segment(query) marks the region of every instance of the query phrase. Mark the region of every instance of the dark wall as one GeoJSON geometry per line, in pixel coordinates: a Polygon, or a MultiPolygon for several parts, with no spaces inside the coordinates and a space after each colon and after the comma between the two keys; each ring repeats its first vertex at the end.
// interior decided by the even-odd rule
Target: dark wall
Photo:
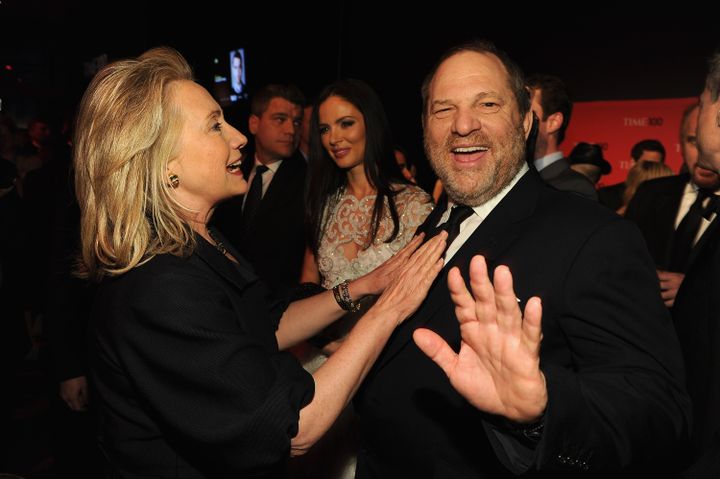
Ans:
{"type": "MultiPolygon", "coordinates": [[[[190,2],[188,7],[177,7],[181,2],[157,2],[129,0],[121,2],[95,2],[48,0],[3,0],[0,4],[0,93],[5,111],[15,115],[21,124],[38,112],[60,115],[73,108],[89,80],[83,74],[83,63],[105,52],[110,60],[138,54],[151,46],[168,45],[178,48],[194,66],[200,82],[210,84],[213,57],[238,46],[247,46],[250,90],[268,82],[296,82],[310,97],[339,76],[358,77],[371,83],[382,96],[399,142],[416,158],[422,158],[419,85],[437,57],[449,46],[475,36],[492,39],[529,73],[544,72],[564,77],[576,101],[684,97],[700,93],[707,58],[720,43],[712,27],[703,27],[697,13],[653,10],[632,17],[628,12],[604,4],[602,13],[567,22],[562,29],[551,16],[533,11],[537,6],[508,4],[503,11],[487,11],[487,2],[436,2],[433,10],[415,8],[409,13],[390,15],[385,11],[390,2],[367,1],[296,2],[290,5],[276,2],[190,2]],[[12,72],[3,68],[5,64],[13,66],[12,72]]],[[[228,109],[227,116],[245,130],[245,112],[241,108],[228,109]]]]}

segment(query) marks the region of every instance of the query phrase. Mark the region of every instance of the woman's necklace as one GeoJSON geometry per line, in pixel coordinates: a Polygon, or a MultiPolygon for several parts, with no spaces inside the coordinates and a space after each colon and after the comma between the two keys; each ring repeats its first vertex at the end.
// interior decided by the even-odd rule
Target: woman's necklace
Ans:
{"type": "Polygon", "coordinates": [[[213,232],[212,229],[208,228],[207,230],[210,237],[214,242],[215,243],[214,245],[217,250],[226,257],[228,255],[228,251],[222,242],[219,240],[217,238],[213,232]]]}

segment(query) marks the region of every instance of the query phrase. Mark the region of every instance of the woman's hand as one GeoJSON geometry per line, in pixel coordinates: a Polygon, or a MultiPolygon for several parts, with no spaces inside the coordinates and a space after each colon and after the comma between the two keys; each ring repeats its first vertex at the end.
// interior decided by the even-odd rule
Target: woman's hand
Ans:
{"type": "MultiPolygon", "coordinates": [[[[315,385],[315,394],[311,402],[300,410],[297,435],[291,440],[291,456],[303,454],[332,424],[358,388],[382,350],[395,327],[418,308],[443,265],[441,257],[445,247],[446,232],[442,232],[418,248],[421,239],[415,238],[407,248],[398,253],[401,258],[398,265],[388,269],[393,271],[391,280],[378,300],[358,321],[337,351],[313,374],[315,385]]],[[[323,293],[325,299],[331,299],[327,293],[323,293]]]]}
{"type": "Polygon", "coordinates": [[[424,233],[417,235],[397,253],[381,264],[372,271],[361,277],[351,282],[349,286],[352,299],[358,299],[367,295],[380,295],[398,274],[401,268],[422,243],[424,237],[424,233]]]}
{"type": "Polygon", "coordinates": [[[393,268],[389,283],[373,307],[379,310],[391,310],[398,315],[398,324],[414,313],[425,298],[430,287],[444,265],[442,257],[446,243],[447,233],[443,230],[415,251],[418,245],[413,243],[421,241],[422,235],[416,237],[402,250],[396,255],[408,255],[414,251],[414,253],[401,263],[393,268]]]}

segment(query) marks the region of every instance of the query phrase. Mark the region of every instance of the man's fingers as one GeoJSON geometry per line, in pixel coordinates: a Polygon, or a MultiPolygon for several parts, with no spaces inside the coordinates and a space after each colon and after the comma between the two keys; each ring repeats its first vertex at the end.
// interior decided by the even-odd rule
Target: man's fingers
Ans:
{"type": "Polygon", "coordinates": [[[494,291],[493,286],[489,278],[486,262],[484,256],[476,255],[471,260],[469,270],[471,290],[473,295],[477,300],[486,301],[492,300],[494,303],[494,291]]]}
{"type": "Polygon", "coordinates": [[[495,302],[497,310],[497,320],[499,326],[508,329],[519,328],[522,318],[516,295],[513,286],[512,274],[507,266],[501,265],[496,268],[494,272],[494,276],[495,302]]]}
{"type": "Polygon", "coordinates": [[[414,330],[413,336],[413,340],[420,350],[429,357],[449,376],[457,364],[458,356],[442,338],[433,331],[422,328],[414,330]]]}
{"type": "Polygon", "coordinates": [[[487,266],[484,256],[477,255],[471,259],[469,271],[470,277],[470,283],[472,294],[475,300],[475,314],[478,321],[495,323],[497,314],[495,300],[495,293],[493,285],[489,278],[487,266]]]}
{"type": "Polygon", "coordinates": [[[458,267],[453,267],[448,274],[448,288],[453,302],[456,308],[456,316],[460,324],[470,321],[477,321],[475,309],[475,300],[467,288],[458,267]]]}
{"type": "Polygon", "coordinates": [[[532,297],[528,301],[525,307],[524,316],[522,323],[523,334],[526,340],[533,351],[539,351],[539,347],[542,339],[542,304],[540,298],[536,297],[532,297]]]}

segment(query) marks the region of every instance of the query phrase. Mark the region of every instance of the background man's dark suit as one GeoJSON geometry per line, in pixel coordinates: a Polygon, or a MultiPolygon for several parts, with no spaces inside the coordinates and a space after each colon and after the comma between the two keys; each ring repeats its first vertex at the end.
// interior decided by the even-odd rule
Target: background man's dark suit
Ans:
{"type": "MultiPolygon", "coordinates": [[[[234,198],[219,206],[212,222],[227,236],[245,258],[251,263],[259,277],[274,290],[283,289],[296,285],[299,279],[305,250],[304,207],[304,187],[307,164],[297,151],[292,157],[282,161],[261,201],[253,222],[246,231],[242,231],[242,196],[234,198]]],[[[248,178],[253,165],[252,152],[242,164],[243,174],[248,178]]]]}
{"type": "MultiPolygon", "coordinates": [[[[469,259],[476,254],[485,254],[490,270],[501,263],[509,266],[513,274],[515,291],[523,308],[531,295],[542,297],[544,337],[541,352],[541,367],[546,377],[549,397],[543,434],[532,467],[563,469],[571,474],[588,469],[621,467],[628,454],[658,463],[687,425],[689,410],[683,383],[681,355],[668,313],[660,300],[657,277],[637,228],[601,206],[546,187],[533,169],[522,178],[450,260],[418,312],[396,331],[355,399],[363,430],[363,447],[358,459],[358,478],[380,477],[451,478],[511,476],[503,466],[512,463],[498,442],[506,437],[493,432],[503,423],[474,409],[451,386],[443,372],[415,346],[410,335],[420,326],[436,331],[457,351],[461,337],[447,287],[447,270],[458,264],[467,282],[469,259]]],[[[442,212],[439,206],[428,221],[437,221],[442,212]]],[[[557,470],[546,477],[557,477],[557,470]]]]}
{"type": "Polygon", "coordinates": [[[614,211],[618,210],[623,204],[623,197],[626,186],[626,182],[622,182],[600,188],[597,190],[599,202],[614,211]]]}
{"type": "Polygon", "coordinates": [[[539,172],[542,179],[548,184],[561,191],[569,191],[595,201],[598,199],[597,193],[592,183],[583,175],[571,169],[569,163],[566,158],[561,158],[544,168],[539,172]]]}
{"type": "Polygon", "coordinates": [[[685,476],[691,478],[720,478],[720,351],[717,347],[720,342],[720,231],[717,221],[713,221],[706,232],[707,240],[688,270],[682,285],[676,298],[672,313],[684,356],[687,374],[687,387],[693,406],[693,428],[686,459],[687,463],[693,465],[685,476]]]}
{"type": "Polygon", "coordinates": [[[669,265],[673,238],[675,231],[675,221],[689,176],[685,175],[679,175],[654,179],[646,181],[641,184],[630,202],[626,211],[625,217],[635,222],[639,227],[644,237],[651,255],[659,269],[667,269],[669,265]]]}

